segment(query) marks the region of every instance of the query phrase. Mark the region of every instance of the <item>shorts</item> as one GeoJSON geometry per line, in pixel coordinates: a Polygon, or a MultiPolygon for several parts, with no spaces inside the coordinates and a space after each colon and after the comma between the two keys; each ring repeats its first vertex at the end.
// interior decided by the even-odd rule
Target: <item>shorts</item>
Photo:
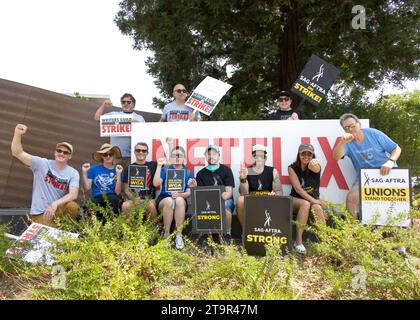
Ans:
{"type": "Polygon", "coordinates": [[[228,212],[233,213],[235,207],[233,198],[229,198],[231,199],[225,200],[225,210],[230,211],[228,212]]]}
{"type": "MultiPolygon", "coordinates": [[[[159,209],[159,205],[162,200],[168,197],[172,197],[169,195],[163,195],[161,194],[157,197],[156,202],[156,207],[159,213],[160,213],[159,209]]],[[[186,203],[186,207],[185,211],[187,211],[188,207],[188,203],[184,197],[185,205],[186,203]]]]}

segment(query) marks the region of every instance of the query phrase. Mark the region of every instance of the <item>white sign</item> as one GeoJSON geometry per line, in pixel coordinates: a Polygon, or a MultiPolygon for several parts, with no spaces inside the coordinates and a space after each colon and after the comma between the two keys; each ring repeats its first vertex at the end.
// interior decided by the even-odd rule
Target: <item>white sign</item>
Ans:
{"type": "Polygon", "coordinates": [[[209,116],[214,110],[217,105],[221,99],[232,86],[219,80],[213,78],[208,75],[195,89],[185,104],[209,116]]]}
{"type": "MultiPolygon", "coordinates": [[[[378,215],[375,225],[386,225],[389,218],[393,219],[401,213],[408,213],[410,209],[410,185],[411,181],[408,169],[398,168],[393,168],[389,174],[384,176],[380,175],[380,169],[360,169],[360,201],[362,217],[362,223],[369,224],[378,215]]],[[[398,222],[398,226],[408,227],[410,223],[410,218],[398,222]]]]}
{"type": "MultiPolygon", "coordinates": [[[[267,145],[267,165],[274,166],[278,170],[283,187],[284,194],[289,196],[291,187],[288,175],[288,166],[296,160],[300,143],[312,143],[315,149],[315,154],[322,167],[320,187],[321,198],[336,203],[344,203],[347,192],[356,178],[356,173],[351,161],[347,158],[338,162],[333,159],[332,151],[339,138],[343,136],[344,132],[338,120],[308,120],[292,121],[261,120],[257,121],[211,121],[189,122],[151,123],[133,123],[132,142],[132,160],[135,161],[133,146],[140,141],[146,142],[149,146],[148,161],[167,156],[164,150],[167,146],[165,141],[167,136],[175,138],[175,143],[185,148],[187,154],[186,165],[195,174],[206,165],[204,153],[208,144],[214,144],[220,146],[221,152],[221,163],[231,167],[235,180],[235,199],[238,195],[240,161],[244,161],[247,166],[252,165],[252,146],[258,143],[267,145]]],[[[369,127],[369,120],[361,120],[363,128],[369,127]]]]}
{"type": "Polygon", "coordinates": [[[123,136],[131,136],[131,129],[132,115],[130,114],[125,115],[123,114],[114,115],[104,115],[100,116],[100,137],[123,136]]]}
{"type": "Polygon", "coordinates": [[[51,242],[54,240],[60,241],[62,239],[71,237],[74,238],[78,237],[78,234],[64,231],[37,223],[32,223],[17,240],[11,248],[6,251],[6,255],[13,257],[14,256],[20,256],[25,261],[31,263],[43,263],[49,265],[53,265],[55,261],[52,256],[51,251],[55,248],[55,244],[51,242]],[[23,245],[24,242],[29,242],[29,247],[27,244],[23,245]]]}

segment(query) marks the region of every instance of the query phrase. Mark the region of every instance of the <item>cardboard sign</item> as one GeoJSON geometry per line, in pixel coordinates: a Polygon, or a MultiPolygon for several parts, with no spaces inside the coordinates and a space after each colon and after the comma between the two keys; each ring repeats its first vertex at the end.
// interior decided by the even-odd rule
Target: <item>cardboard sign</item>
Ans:
{"type": "MultiPolygon", "coordinates": [[[[386,225],[389,218],[394,218],[399,214],[404,213],[408,213],[411,207],[411,181],[409,169],[403,168],[392,168],[390,174],[384,176],[380,174],[380,169],[371,169],[360,169],[360,184],[359,188],[360,194],[360,207],[362,218],[362,223],[367,224],[371,223],[372,219],[379,214],[379,217],[375,224],[378,225],[386,225]]],[[[393,222],[393,225],[404,227],[408,227],[410,223],[410,219],[405,219],[397,224],[393,222]]]]}
{"type": "Polygon", "coordinates": [[[219,80],[213,78],[208,75],[196,88],[188,99],[185,104],[209,116],[214,110],[217,105],[221,99],[232,86],[219,80]]]}
{"type": "Polygon", "coordinates": [[[291,91],[295,93],[312,104],[318,106],[326,95],[335,80],[341,71],[337,68],[315,55],[312,55],[292,87],[291,91]]]}
{"type": "Polygon", "coordinates": [[[147,166],[141,165],[129,165],[128,170],[128,179],[129,187],[130,189],[141,190],[146,190],[148,186],[147,185],[147,166]]]}
{"type": "Polygon", "coordinates": [[[122,114],[117,115],[104,115],[100,116],[100,137],[125,136],[131,136],[131,130],[132,114],[126,114],[128,115],[122,114]]]}
{"type": "Polygon", "coordinates": [[[184,192],[185,188],[185,175],[186,171],[183,169],[167,169],[166,176],[166,190],[169,192],[184,192]]]}
{"type": "Polygon", "coordinates": [[[287,247],[290,251],[292,247],[292,201],[289,197],[283,196],[265,196],[245,195],[244,217],[243,240],[243,245],[249,255],[262,256],[266,254],[265,245],[270,244],[282,247],[283,252],[287,247]]]}
{"type": "Polygon", "coordinates": [[[225,186],[202,186],[191,188],[192,196],[191,196],[193,212],[192,221],[192,232],[195,234],[206,234],[215,233],[224,234],[226,233],[225,212],[225,203],[221,196],[225,189],[225,186]]]}
{"type": "Polygon", "coordinates": [[[11,248],[6,251],[6,255],[13,257],[19,256],[25,261],[31,263],[43,263],[49,265],[53,265],[55,261],[52,256],[50,251],[55,249],[55,244],[51,242],[51,238],[59,241],[65,238],[77,238],[79,235],[75,233],[71,233],[37,223],[32,223],[17,240],[11,248]],[[23,246],[24,241],[27,243],[23,246]]]}

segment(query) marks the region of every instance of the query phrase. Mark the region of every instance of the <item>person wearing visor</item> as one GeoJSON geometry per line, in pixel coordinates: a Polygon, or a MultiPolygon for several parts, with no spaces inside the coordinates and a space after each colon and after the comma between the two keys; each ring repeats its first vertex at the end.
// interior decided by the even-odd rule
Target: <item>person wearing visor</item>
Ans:
{"type": "MultiPolygon", "coordinates": [[[[124,168],[120,165],[116,165],[116,163],[121,157],[120,149],[116,146],[106,143],[102,145],[100,149],[92,154],[92,159],[99,164],[91,167],[90,163],[84,163],[82,166],[82,177],[83,185],[86,191],[92,190],[92,202],[102,207],[106,207],[109,201],[114,213],[119,213],[121,200],[120,196],[122,189],[122,179],[121,175],[124,168]]],[[[102,220],[105,219],[99,213],[98,217],[102,220]]]]}
{"type": "Polygon", "coordinates": [[[282,92],[281,90],[278,100],[278,104],[279,108],[273,113],[269,115],[268,120],[301,120],[303,119],[303,115],[301,111],[292,109],[292,98],[290,92],[283,90],[282,92]]]}
{"type": "Polygon", "coordinates": [[[252,155],[254,162],[252,166],[248,168],[242,162],[239,173],[240,183],[239,189],[240,195],[237,201],[237,215],[242,228],[245,226],[243,224],[244,220],[244,196],[249,194],[252,195],[275,195],[282,196],[283,192],[278,171],[273,167],[266,165],[267,155],[266,146],[259,144],[257,144],[252,147],[252,155]]]}
{"type": "Polygon", "coordinates": [[[200,121],[201,117],[199,112],[190,107],[185,105],[187,98],[188,93],[184,85],[180,84],[176,84],[173,89],[173,93],[172,94],[175,100],[166,105],[163,110],[160,122],[169,122],[192,121],[200,121]]]}
{"type": "Polygon", "coordinates": [[[14,134],[11,146],[11,154],[32,170],[33,174],[33,180],[32,201],[29,216],[31,221],[52,227],[56,227],[55,219],[64,216],[76,219],[79,209],[79,205],[74,201],[78,198],[79,182],[79,172],[67,164],[72,159],[73,151],[73,146],[67,142],[63,142],[57,143],[55,147],[54,160],[51,160],[32,155],[23,150],[21,139],[23,135],[27,133],[28,127],[23,124],[17,124],[15,128],[14,134]]]}
{"type": "MultiPolygon", "coordinates": [[[[94,120],[100,122],[100,116],[105,114],[108,115],[125,115],[127,114],[132,115],[132,122],[145,122],[144,117],[134,112],[136,100],[133,95],[129,93],[124,93],[120,100],[122,111],[114,111],[105,113],[107,109],[113,106],[112,101],[108,99],[104,101],[100,107],[97,110],[94,116],[94,120]]],[[[119,147],[121,154],[124,167],[128,166],[130,162],[131,158],[131,136],[114,136],[110,138],[110,143],[111,145],[119,147]]]]}
{"type": "MultiPolygon", "coordinates": [[[[323,211],[324,203],[319,198],[320,177],[321,173],[321,167],[317,159],[315,159],[314,147],[310,144],[301,144],[299,147],[296,161],[289,165],[288,172],[292,187],[290,195],[292,198],[294,215],[297,215],[297,220],[299,224],[306,225],[311,211],[314,215],[316,223],[320,223],[325,224],[326,218],[323,211]]],[[[303,243],[303,228],[297,225],[296,230],[296,240],[294,244],[294,247],[297,252],[304,254],[306,253],[306,249],[303,243]]]]}
{"type": "Polygon", "coordinates": [[[222,194],[222,198],[225,202],[226,218],[226,233],[224,236],[224,240],[227,245],[232,243],[231,229],[232,221],[232,214],[234,210],[233,189],[235,187],[233,174],[230,168],[220,163],[220,151],[218,146],[214,145],[208,145],[204,154],[206,156],[207,166],[198,172],[196,178],[191,180],[189,184],[190,187],[201,186],[224,186],[225,190],[222,194]]]}
{"type": "Polygon", "coordinates": [[[159,212],[163,214],[164,232],[163,238],[167,238],[170,234],[170,230],[173,220],[175,219],[176,228],[175,247],[179,250],[183,249],[185,245],[182,236],[182,226],[184,222],[187,208],[187,199],[190,195],[190,189],[188,183],[189,180],[193,178],[192,172],[185,167],[185,156],[186,154],[184,148],[180,146],[175,146],[170,153],[170,160],[168,165],[166,158],[160,158],[157,162],[157,168],[153,180],[153,187],[162,189],[156,201],[156,205],[159,212]],[[167,171],[171,169],[184,170],[184,190],[176,192],[167,191],[167,171]]]}

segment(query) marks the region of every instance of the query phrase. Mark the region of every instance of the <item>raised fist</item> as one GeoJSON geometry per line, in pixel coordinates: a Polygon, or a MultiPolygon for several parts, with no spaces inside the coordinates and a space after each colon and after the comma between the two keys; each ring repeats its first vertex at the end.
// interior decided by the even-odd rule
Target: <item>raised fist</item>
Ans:
{"type": "Polygon", "coordinates": [[[90,163],[84,163],[82,166],[82,171],[83,173],[87,173],[87,172],[90,168],[90,163]]]}
{"type": "Polygon", "coordinates": [[[24,134],[27,132],[28,128],[26,125],[22,124],[17,124],[15,128],[15,134],[23,135],[24,134]]]}
{"type": "Polygon", "coordinates": [[[166,165],[167,162],[165,158],[159,158],[157,161],[158,166],[162,166],[166,165]]]}
{"type": "Polygon", "coordinates": [[[118,164],[116,167],[116,174],[119,175],[122,173],[123,169],[123,167],[122,166],[118,164]]]}
{"type": "Polygon", "coordinates": [[[110,99],[106,99],[103,103],[102,105],[107,108],[112,107],[113,105],[112,101],[110,99]]]}
{"type": "Polygon", "coordinates": [[[349,133],[346,133],[344,134],[342,140],[343,138],[344,143],[347,143],[353,140],[354,138],[353,134],[349,133]]]}

